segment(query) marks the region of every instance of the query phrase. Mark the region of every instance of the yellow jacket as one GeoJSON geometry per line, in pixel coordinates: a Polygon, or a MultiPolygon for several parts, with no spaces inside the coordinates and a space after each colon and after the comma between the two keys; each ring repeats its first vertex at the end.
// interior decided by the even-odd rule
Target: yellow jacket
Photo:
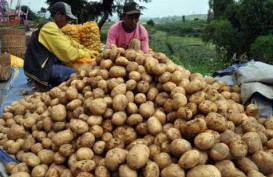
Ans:
{"type": "Polygon", "coordinates": [[[91,58],[90,53],[91,55],[91,51],[80,44],[63,33],[59,28],[56,23],[52,22],[49,22],[44,25],[41,29],[38,39],[41,44],[42,44],[52,53],[59,59],[63,62],[66,63],[71,62],[77,59],[82,58],[91,58]]]}

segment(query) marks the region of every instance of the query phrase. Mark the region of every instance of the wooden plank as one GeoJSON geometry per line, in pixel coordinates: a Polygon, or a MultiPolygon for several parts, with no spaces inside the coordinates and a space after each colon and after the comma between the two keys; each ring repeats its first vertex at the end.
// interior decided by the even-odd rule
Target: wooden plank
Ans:
{"type": "Polygon", "coordinates": [[[11,74],[11,69],[10,54],[8,53],[2,53],[0,56],[0,79],[1,81],[5,81],[8,80],[11,74]]]}

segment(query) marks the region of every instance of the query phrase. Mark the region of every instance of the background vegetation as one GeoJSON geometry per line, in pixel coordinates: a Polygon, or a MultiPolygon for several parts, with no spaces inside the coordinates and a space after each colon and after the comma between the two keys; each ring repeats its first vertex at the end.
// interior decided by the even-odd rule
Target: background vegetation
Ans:
{"type": "MultiPolygon", "coordinates": [[[[209,0],[209,1],[210,10],[208,14],[208,24],[204,29],[203,36],[203,40],[207,42],[211,42],[215,45],[218,52],[224,51],[227,60],[231,60],[233,56],[245,56],[249,59],[254,58],[254,59],[273,64],[272,52],[273,42],[272,34],[273,30],[273,0],[209,0]]],[[[239,59],[237,62],[241,62],[239,59]]]]}

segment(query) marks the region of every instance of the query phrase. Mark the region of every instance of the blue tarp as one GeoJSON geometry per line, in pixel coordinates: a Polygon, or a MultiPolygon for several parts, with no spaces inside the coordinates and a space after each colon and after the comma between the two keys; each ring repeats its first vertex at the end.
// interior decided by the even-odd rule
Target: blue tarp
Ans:
{"type": "MultiPolygon", "coordinates": [[[[0,115],[2,115],[4,107],[11,105],[13,101],[19,100],[25,98],[23,97],[25,96],[20,93],[24,90],[31,94],[33,93],[32,86],[27,82],[27,78],[24,73],[22,68],[18,69],[19,68],[12,68],[11,75],[11,76],[8,81],[0,83],[0,94],[1,98],[0,103],[0,115]]],[[[0,177],[6,177],[8,176],[5,171],[5,165],[10,162],[18,162],[17,160],[7,154],[4,150],[0,148],[0,177]]]]}
{"type": "Polygon", "coordinates": [[[2,102],[0,102],[0,115],[2,115],[4,107],[11,105],[12,102],[18,100],[23,99],[24,97],[21,92],[23,91],[27,91],[29,93],[27,94],[32,94],[33,92],[31,84],[28,84],[27,79],[22,68],[12,68],[12,73],[10,79],[6,82],[4,82],[0,83],[0,93],[2,97],[2,102]]]}

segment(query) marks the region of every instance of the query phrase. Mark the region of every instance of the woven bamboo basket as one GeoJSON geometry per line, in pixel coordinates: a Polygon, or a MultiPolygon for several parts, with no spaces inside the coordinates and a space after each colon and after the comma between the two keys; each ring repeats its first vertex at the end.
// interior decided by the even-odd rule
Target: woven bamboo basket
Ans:
{"type": "Polygon", "coordinates": [[[3,28],[5,29],[0,29],[0,37],[2,48],[2,53],[6,53],[5,52],[12,54],[21,58],[24,58],[25,53],[26,49],[26,41],[25,30],[23,29],[15,29],[3,28]]]}
{"type": "Polygon", "coordinates": [[[10,54],[8,53],[3,53],[1,54],[0,52],[0,79],[1,81],[5,81],[8,80],[11,74],[11,69],[10,54]]]}

